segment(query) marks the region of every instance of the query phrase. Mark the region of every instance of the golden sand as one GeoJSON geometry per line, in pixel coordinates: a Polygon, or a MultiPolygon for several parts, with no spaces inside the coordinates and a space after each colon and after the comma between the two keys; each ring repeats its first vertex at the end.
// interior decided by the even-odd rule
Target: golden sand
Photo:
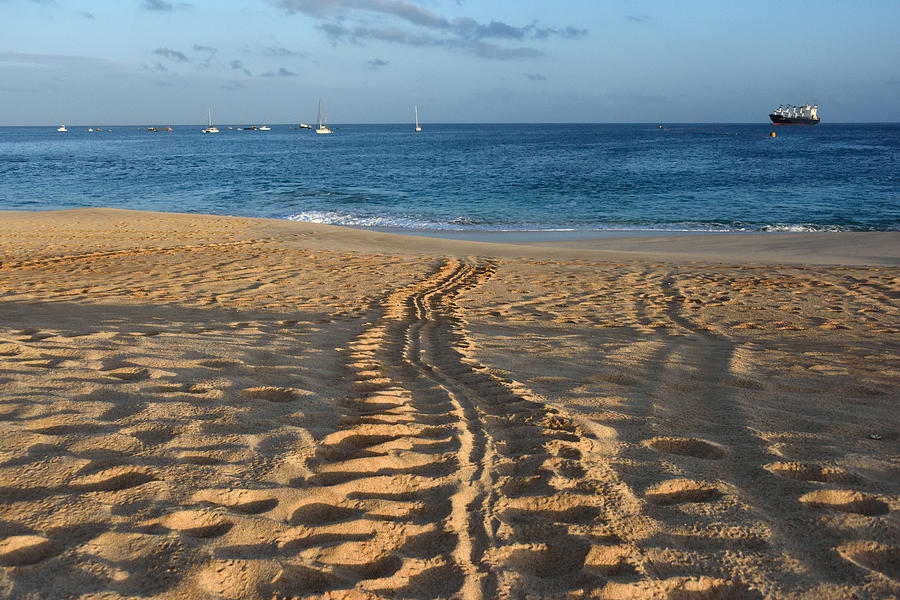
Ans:
{"type": "Polygon", "coordinates": [[[277,221],[106,210],[0,214],[0,598],[187,598],[804,598],[891,597],[900,595],[900,412],[900,234],[673,238],[507,246],[396,236],[277,221]]]}

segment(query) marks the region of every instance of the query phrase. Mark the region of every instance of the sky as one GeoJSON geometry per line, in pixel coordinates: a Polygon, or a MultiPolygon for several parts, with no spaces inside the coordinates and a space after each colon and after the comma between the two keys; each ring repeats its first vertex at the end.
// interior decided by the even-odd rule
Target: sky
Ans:
{"type": "Polygon", "coordinates": [[[767,122],[767,114],[780,104],[818,104],[822,122],[900,122],[900,0],[842,1],[561,0],[0,0],[0,125],[172,125],[205,123],[209,107],[218,125],[314,122],[319,98],[324,97],[330,123],[411,123],[415,104],[423,123],[636,122],[767,122]]]}

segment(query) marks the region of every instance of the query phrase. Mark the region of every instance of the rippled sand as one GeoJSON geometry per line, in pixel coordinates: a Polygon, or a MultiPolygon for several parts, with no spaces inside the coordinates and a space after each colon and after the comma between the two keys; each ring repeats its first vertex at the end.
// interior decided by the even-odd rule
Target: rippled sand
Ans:
{"type": "Polygon", "coordinates": [[[721,598],[889,597],[900,594],[900,440],[897,411],[900,353],[900,234],[829,238],[860,243],[843,252],[822,236],[617,241],[548,246],[507,246],[402,237],[275,221],[99,210],[0,214],[0,596],[18,598],[492,598],[496,597],[721,598]],[[782,263],[772,261],[772,241],[789,246],[782,263]]]}

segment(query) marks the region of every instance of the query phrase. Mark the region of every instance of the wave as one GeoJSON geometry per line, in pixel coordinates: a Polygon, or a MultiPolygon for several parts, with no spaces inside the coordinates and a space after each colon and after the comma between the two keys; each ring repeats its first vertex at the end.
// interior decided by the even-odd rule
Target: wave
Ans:
{"type": "Polygon", "coordinates": [[[797,233],[820,232],[841,232],[859,230],[851,228],[832,225],[796,224],[774,224],[762,226],[759,230],[767,232],[786,232],[797,233]]]}
{"type": "Polygon", "coordinates": [[[468,217],[458,217],[445,221],[433,221],[412,217],[393,215],[363,216],[332,211],[306,211],[286,216],[286,220],[333,225],[365,229],[381,229],[415,231],[540,232],[593,232],[600,231],[698,233],[780,232],[801,233],[861,231],[874,231],[875,229],[846,225],[803,223],[774,223],[770,224],[697,222],[685,221],[680,222],[598,223],[574,225],[523,223],[487,223],[468,217]]]}
{"type": "Polygon", "coordinates": [[[394,216],[375,216],[365,217],[326,211],[308,211],[287,216],[286,219],[294,221],[335,225],[359,228],[379,228],[408,229],[412,230],[421,229],[427,230],[434,229],[464,229],[464,228],[447,224],[446,228],[439,227],[440,224],[409,218],[394,216]]]}

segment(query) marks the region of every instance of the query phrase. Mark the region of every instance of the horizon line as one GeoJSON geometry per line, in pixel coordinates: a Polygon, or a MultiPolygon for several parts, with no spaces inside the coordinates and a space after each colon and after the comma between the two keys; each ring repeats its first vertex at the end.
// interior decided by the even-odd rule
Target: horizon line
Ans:
{"type": "MultiPolygon", "coordinates": [[[[436,122],[426,124],[430,126],[459,125],[604,125],[760,125],[775,126],[772,122],[752,121],[611,121],[607,122],[593,121],[508,121],[474,121],[470,122],[436,122]]],[[[71,124],[65,123],[33,124],[0,124],[0,128],[12,128],[17,127],[28,128],[58,127],[62,125],[69,127],[164,127],[206,127],[204,123],[166,123],[162,125],[154,122],[108,124],[92,122],[71,124]]],[[[215,125],[232,126],[256,125],[297,127],[297,123],[304,122],[276,123],[266,121],[244,122],[232,121],[230,122],[219,122],[215,125]]],[[[413,122],[399,121],[395,122],[359,122],[331,123],[331,127],[344,126],[386,126],[409,125],[413,122]]],[[[819,123],[819,125],[881,125],[900,124],[900,121],[828,121],[819,123]]]]}

